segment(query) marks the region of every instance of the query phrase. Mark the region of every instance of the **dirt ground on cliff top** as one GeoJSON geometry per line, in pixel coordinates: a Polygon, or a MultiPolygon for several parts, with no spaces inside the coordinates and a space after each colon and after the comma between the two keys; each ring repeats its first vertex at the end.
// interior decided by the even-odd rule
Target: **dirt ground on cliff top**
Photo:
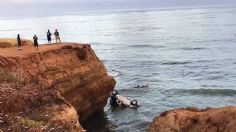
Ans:
{"type": "Polygon", "coordinates": [[[78,47],[82,46],[80,47],[84,46],[82,44],[74,43],[63,43],[61,44],[45,44],[39,45],[39,49],[40,50],[36,51],[34,46],[33,45],[31,46],[22,46],[22,50],[18,50],[17,47],[4,48],[0,48],[0,55],[3,56],[12,56],[10,57],[15,56],[25,56],[29,54],[40,52],[43,52],[55,49],[59,49],[64,47],[62,46],[69,46],[67,45],[74,46],[78,47]]]}

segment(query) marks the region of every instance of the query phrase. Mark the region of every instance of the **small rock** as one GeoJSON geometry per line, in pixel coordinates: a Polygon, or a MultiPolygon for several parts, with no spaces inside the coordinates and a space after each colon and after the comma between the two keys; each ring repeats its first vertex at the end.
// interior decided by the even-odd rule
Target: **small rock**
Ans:
{"type": "Polygon", "coordinates": [[[17,119],[21,119],[23,117],[17,116],[16,117],[17,119]]]}
{"type": "Polygon", "coordinates": [[[47,128],[47,126],[43,126],[42,125],[41,130],[46,130],[47,128]]]}
{"type": "Polygon", "coordinates": [[[54,131],[55,129],[56,128],[52,128],[48,131],[54,131]]]}

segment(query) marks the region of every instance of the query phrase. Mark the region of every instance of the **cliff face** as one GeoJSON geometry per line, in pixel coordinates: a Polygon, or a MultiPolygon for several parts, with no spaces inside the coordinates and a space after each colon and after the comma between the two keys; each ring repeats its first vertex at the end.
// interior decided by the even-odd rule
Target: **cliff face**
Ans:
{"type": "Polygon", "coordinates": [[[56,45],[50,46],[51,45],[40,46],[39,52],[34,52],[33,47],[26,47],[21,51],[15,51],[8,54],[7,49],[3,49],[0,53],[0,66],[3,71],[8,73],[11,76],[1,80],[7,82],[12,81],[23,86],[31,84],[38,87],[43,88],[43,93],[46,91],[54,91],[53,96],[58,97],[54,100],[61,100],[59,103],[60,104],[68,107],[60,107],[57,101],[55,101],[50,104],[50,98],[46,102],[47,106],[43,110],[50,111],[55,111],[53,116],[50,120],[61,120],[65,121],[64,116],[65,118],[72,117],[74,120],[77,111],[81,121],[83,120],[95,112],[102,111],[109,97],[111,92],[115,86],[115,81],[112,77],[108,75],[106,70],[104,66],[101,61],[97,58],[95,54],[89,45],[69,44],[64,44],[60,45],[56,45]],[[64,115],[70,113],[70,116],[66,116],[64,115]],[[55,114],[56,113],[61,113],[59,114],[55,114]]]}
{"type": "Polygon", "coordinates": [[[211,108],[203,110],[191,109],[192,108],[186,109],[178,109],[165,112],[160,115],[160,116],[156,117],[151,125],[148,130],[148,132],[235,132],[236,130],[236,107],[223,107],[225,108],[211,109],[211,108]]]}

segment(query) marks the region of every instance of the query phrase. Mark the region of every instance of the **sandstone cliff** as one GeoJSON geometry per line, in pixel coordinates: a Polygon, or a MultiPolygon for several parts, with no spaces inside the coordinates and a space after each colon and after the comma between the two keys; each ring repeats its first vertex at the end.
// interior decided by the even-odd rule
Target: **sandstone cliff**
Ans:
{"type": "MultiPolygon", "coordinates": [[[[18,46],[17,40],[16,39],[6,38],[0,38],[0,48],[3,48],[16,47],[18,46]]],[[[28,46],[33,45],[32,41],[24,39],[22,39],[22,46],[28,46]]]]}
{"type": "MultiPolygon", "coordinates": [[[[78,115],[81,122],[82,121],[92,114],[99,111],[102,111],[111,93],[115,86],[115,81],[113,77],[109,76],[103,64],[97,57],[89,45],[84,45],[73,43],[74,44],[51,45],[40,46],[39,51],[35,52],[33,46],[26,46],[22,51],[18,51],[13,48],[0,49],[0,72],[2,85],[0,88],[0,109],[2,108],[2,113],[9,111],[10,116],[12,113],[23,118],[25,120],[20,120],[20,125],[32,123],[37,126],[43,126],[46,130],[50,128],[57,129],[56,131],[59,131],[61,126],[69,130],[83,131],[78,122],[78,115]]],[[[13,122],[7,124],[17,124],[13,122]]],[[[31,127],[27,129],[26,130],[33,129],[31,127]]],[[[19,121],[19,118],[14,120],[19,121]]],[[[16,118],[13,115],[12,118],[16,118]]],[[[7,126],[5,122],[5,128],[7,126]]],[[[17,127],[19,127],[19,123],[18,123],[17,127]]]]}
{"type": "Polygon", "coordinates": [[[235,132],[236,130],[236,107],[230,106],[232,107],[227,107],[215,109],[211,108],[202,110],[198,110],[193,108],[182,109],[178,109],[165,112],[160,115],[160,116],[156,117],[151,125],[148,130],[148,132],[235,132]]]}

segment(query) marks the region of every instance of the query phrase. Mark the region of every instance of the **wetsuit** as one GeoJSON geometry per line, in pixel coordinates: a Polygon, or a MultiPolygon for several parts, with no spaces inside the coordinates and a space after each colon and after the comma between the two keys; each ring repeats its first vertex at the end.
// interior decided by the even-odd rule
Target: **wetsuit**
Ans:
{"type": "Polygon", "coordinates": [[[110,101],[110,105],[115,106],[119,105],[117,103],[117,96],[116,95],[112,95],[110,101]]]}

